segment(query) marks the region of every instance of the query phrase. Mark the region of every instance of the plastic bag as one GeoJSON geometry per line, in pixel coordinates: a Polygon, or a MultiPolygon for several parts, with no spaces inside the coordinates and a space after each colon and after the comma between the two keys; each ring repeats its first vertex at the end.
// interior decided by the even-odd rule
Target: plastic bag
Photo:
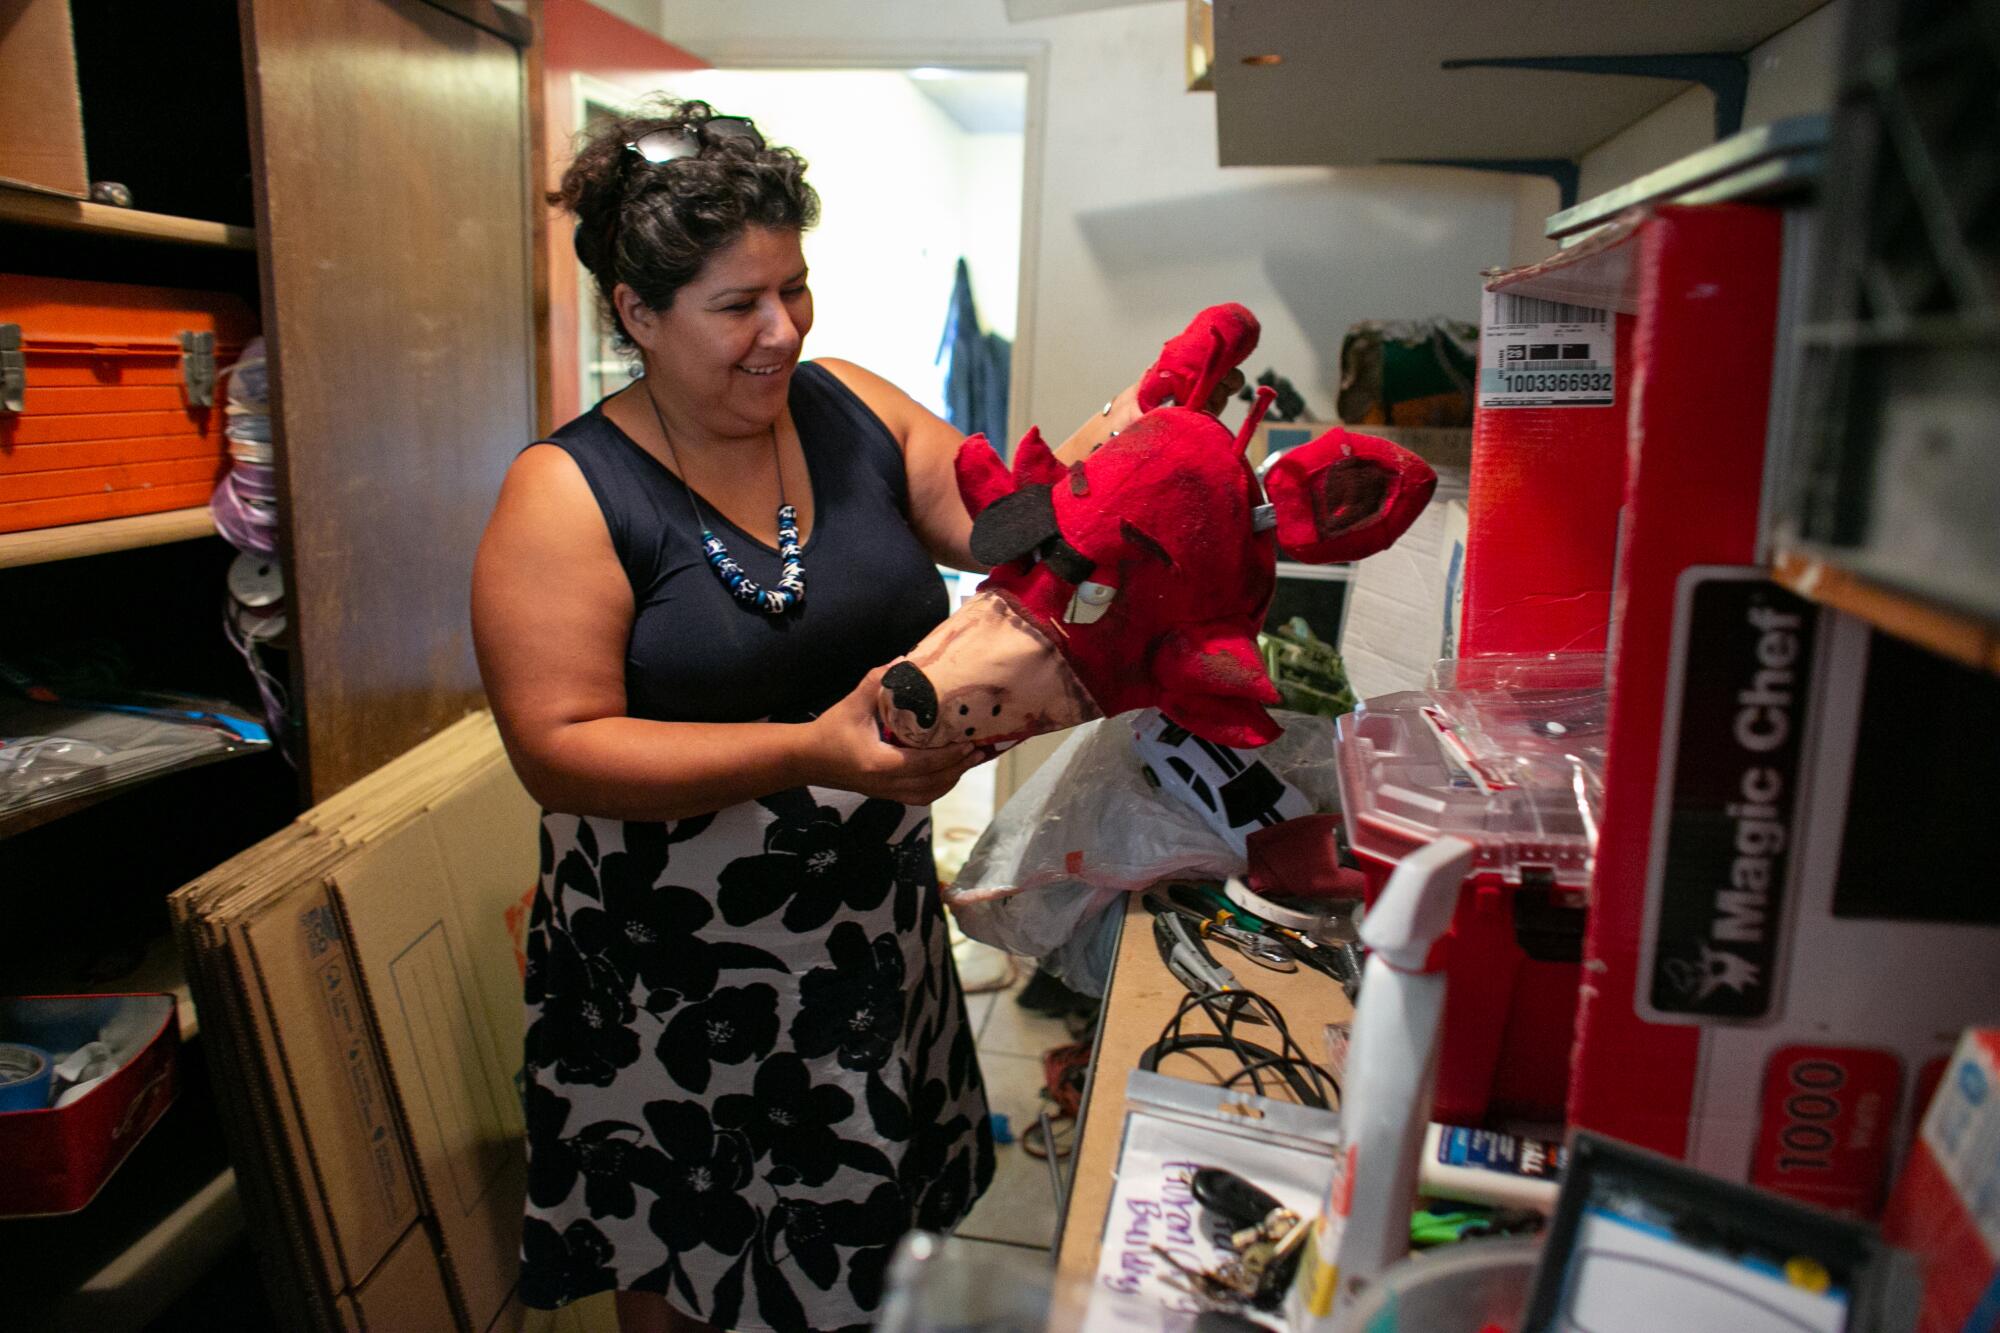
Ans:
{"type": "Polygon", "coordinates": [[[1291,818],[1340,809],[1332,721],[1315,715],[1283,719],[1284,734],[1266,746],[1251,749],[1222,746],[1191,735],[1153,708],[1132,714],[1135,751],[1150,782],[1196,811],[1239,859],[1246,857],[1248,834],[1291,818]]]}
{"type": "MultiPolygon", "coordinates": [[[[1003,807],[975,846],[945,899],[964,933],[985,943],[1048,962],[1122,895],[1170,878],[1224,879],[1244,873],[1247,864],[1195,809],[1152,785],[1135,750],[1131,719],[1121,716],[1080,726],[1003,807]]],[[[1259,753],[1275,773],[1304,791],[1319,810],[1337,809],[1337,779],[1332,762],[1330,722],[1302,714],[1274,713],[1286,733],[1259,753]]],[[[1099,940],[1094,954],[1087,942],[1053,960],[1052,970],[1073,988],[1089,991],[1084,981],[1109,961],[1099,940]]]]}
{"type": "Polygon", "coordinates": [[[228,706],[183,696],[147,695],[146,702],[115,705],[55,704],[0,698],[0,813],[136,782],[170,771],[271,745],[266,728],[228,706]]]}
{"type": "Polygon", "coordinates": [[[1115,910],[1122,895],[1115,895],[1097,908],[1097,914],[1078,923],[1069,939],[1039,960],[1039,966],[1078,993],[1101,998],[1106,994],[1119,943],[1121,914],[1115,910]]]}

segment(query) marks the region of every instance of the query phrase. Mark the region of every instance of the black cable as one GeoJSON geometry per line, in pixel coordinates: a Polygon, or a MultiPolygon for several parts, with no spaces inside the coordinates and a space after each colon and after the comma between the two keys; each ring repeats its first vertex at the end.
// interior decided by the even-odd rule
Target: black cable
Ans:
{"type": "Polygon", "coordinates": [[[1195,1050],[1227,1049],[1241,1065],[1220,1084],[1226,1089],[1247,1078],[1258,1096],[1265,1095],[1260,1071],[1272,1070],[1285,1080],[1301,1104],[1328,1110],[1340,1098],[1340,1085],[1333,1075],[1308,1057],[1291,1034],[1282,1014],[1261,995],[1236,989],[1189,993],[1162,1029],[1159,1039],[1140,1054],[1138,1067],[1152,1072],[1165,1057],[1195,1050]],[[1278,1051],[1240,1038],[1235,1030],[1245,1009],[1254,1009],[1280,1038],[1278,1051]],[[1185,1016],[1200,1006],[1217,1028],[1216,1035],[1184,1033],[1185,1016]]]}

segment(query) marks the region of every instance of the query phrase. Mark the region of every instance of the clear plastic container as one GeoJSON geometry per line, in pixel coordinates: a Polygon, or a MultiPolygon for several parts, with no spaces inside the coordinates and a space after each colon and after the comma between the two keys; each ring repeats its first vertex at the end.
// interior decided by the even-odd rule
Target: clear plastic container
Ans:
{"type": "Polygon", "coordinates": [[[1371,698],[1337,723],[1339,777],[1349,843],[1355,854],[1384,873],[1409,852],[1447,834],[1476,844],[1475,872],[1517,885],[1530,876],[1566,889],[1586,889],[1601,804],[1607,694],[1602,654],[1567,654],[1535,658],[1503,657],[1439,663],[1430,688],[1371,698]]]}
{"type": "Polygon", "coordinates": [[[1388,1269],[1332,1320],[1331,1333],[1477,1333],[1491,1325],[1506,1330],[1516,1330],[1527,1303],[1541,1252],[1540,1239],[1494,1239],[1469,1241],[1414,1256],[1388,1269]]]}

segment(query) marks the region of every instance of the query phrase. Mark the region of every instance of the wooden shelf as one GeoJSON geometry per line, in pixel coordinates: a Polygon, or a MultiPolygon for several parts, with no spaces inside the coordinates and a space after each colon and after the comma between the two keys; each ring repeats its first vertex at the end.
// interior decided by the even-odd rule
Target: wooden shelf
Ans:
{"type": "Polygon", "coordinates": [[[160,771],[100,788],[62,797],[0,814],[0,841],[120,796],[149,783],[211,764],[263,753],[261,749],[246,749],[236,751],[209,753],[160,771]]]}
{"type": "Polygon", "coordinates": [[[251,228],[216,222],[141,211],[8,188],[0,188],[0,220],[72,231],[193,246],[246,251],[255,250],[255,233],[251,228]]]}
{"type": "Polygon", "coordinates": [[[2000,675],[2000,624],[1960,611],[1948,609],[1885,586],[1823,558],[1805,552],[1782,551],[1773,563],[1775,580],[1803,597],[1866,621],[1876,629],[1973,668],[2000,675]]]}
{"type": "Polygon", "coordinates": [[[0,535],[0,568],[29,565],[188,540],[216,534],[216,528],[206,505],[182,509],[0,535]]]}

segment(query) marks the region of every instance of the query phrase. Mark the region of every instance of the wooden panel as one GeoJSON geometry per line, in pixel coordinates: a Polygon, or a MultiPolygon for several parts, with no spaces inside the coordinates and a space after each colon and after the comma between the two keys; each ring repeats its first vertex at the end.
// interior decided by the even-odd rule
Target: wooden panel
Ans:
{"type": "Polygon", "coordinates": [[[320,801],[480,703],[466,608],[472,553],[504,471],[534,430],[525,108],[521,54],[512,44],[419,0],[244,0],[254,152],[261,164],[258,205],[280,475],[286,499],[285,544],[300,646],[294,661],[306,715],[309,794],[320,801]]]}

